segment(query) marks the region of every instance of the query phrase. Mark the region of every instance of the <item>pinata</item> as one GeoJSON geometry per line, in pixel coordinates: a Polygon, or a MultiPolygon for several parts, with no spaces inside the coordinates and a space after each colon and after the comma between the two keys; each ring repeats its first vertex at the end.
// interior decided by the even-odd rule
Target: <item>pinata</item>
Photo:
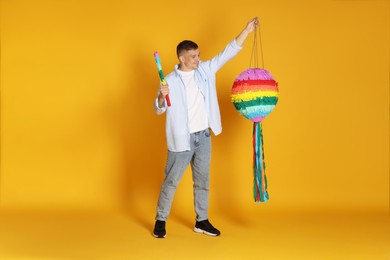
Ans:
{"type": "MultiPolygon", "coordinates": [[[[279,91],[278,84],[267,70],[264,69],[264,60],[263,63],[263,68],[257,68],[257,39],[256,32],[255,30],[254,41],[254,45],[250,65],[251,66],[253,54],[255,54],[254,68],[245,69],[235,80],[231,92],[231,99],[237,111],[246,118],[253,122],[253,161],[254,183],[254,198],[257,203],[269,201],[269,196],[267,190],[268,185],[265,170],[264,149],[263,145],[262,122],[265,118],[275,107],[278,101],[279,91]]],[[[261,35],[260,37],[260,47],[261,45],[261,35]]]]}

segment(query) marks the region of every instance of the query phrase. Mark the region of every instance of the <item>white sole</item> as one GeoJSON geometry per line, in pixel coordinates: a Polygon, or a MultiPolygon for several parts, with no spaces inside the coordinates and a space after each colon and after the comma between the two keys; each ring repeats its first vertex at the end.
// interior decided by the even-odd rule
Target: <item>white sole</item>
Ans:
{"type": "Polygon", "coordinates": [[[153,233],[153,236],[156,238],[165,238],[167,236],[165,235],[162,237],[160,237],[156,235],[153,233]]]}
{"type": "Polygon", "coordinates": [[[194,231],[194,232],[207,235],[210,236],[217,236],[217,235],[206,231],[199,228],[196,228],[195,226],[194,231]]]}

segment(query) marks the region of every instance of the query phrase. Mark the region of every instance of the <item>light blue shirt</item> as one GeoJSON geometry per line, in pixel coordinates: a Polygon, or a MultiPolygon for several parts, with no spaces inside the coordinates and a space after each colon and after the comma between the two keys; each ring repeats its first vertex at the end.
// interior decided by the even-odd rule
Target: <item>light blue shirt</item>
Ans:
{"type": "MultiPolygon", "coordinates": [[[[177,64],[173,71],[164,78],[169,86],[169,96],[171,103],[170,107],[166,106],[166,101],[160,109],[158,105],[158,97],[154,103],[154,108],[157,114],[161,114],[166,112],[166,135],[168,150],[174,152],[190,151],[190,133],[188,123],[188,112],[187,99],[185,87],[180,75],[177,71],[179,66],[177,64]]],[[[237,55],[242,48],[233,39],[226,47],[223,51],[208,61],[200,62],[198,69],[195,70],[195,82],[204,97],[207,116],[209,122],[209,126],[215,135],[219,135],[222,131],[222,126],[216,88],[216,72],[228,61],[237,55]]]]}

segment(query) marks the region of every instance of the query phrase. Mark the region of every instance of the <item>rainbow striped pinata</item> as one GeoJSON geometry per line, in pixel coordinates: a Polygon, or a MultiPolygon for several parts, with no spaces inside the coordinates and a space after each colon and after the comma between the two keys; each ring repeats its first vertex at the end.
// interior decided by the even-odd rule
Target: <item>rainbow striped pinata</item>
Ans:
{"type": "Polygon", "coordinates": [[[265,173],[265,168],[263,142],[262,129],[261,123],[266,116],[274,109],[278,101],[278,96],[279,92],[277,83],[267,70],[256,68],[250,68],[241,73],[234,82],[231,92],[231,99],[236,109],[240,114],[254,122],[253,129],[253,149],[254,153],[253,157],[254,179],[254,198],[257,203],[269,201],[267,189],[267,179],[265,173]]]}

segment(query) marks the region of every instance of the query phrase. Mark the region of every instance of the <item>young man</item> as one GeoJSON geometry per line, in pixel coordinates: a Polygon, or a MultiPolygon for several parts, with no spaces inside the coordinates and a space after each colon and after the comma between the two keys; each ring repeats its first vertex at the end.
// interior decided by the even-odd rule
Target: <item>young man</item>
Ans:
{"type": "Polygon", "coordinates": [[[210,60],[204,62],[200,61],[200,52],[196,43],[186,40],[177,45],[177,55],[180,62],[169,75],[165,78],[167,85],[160,87],[158,95],[153,105],[157,114],[166,113],[166,136],[168,148],[168,157],[165,169],[165,178],[162,185],[158,202],[156,220],[153,235],[158,238],[162,238],[166,236],[165,224],[170,211],[175,191],[182,176],[189,164],[191,165],[193,181],[194,201],[196,220],[194,231],[212,236],[219,236],[221,232],[211,224],[208,219],[209,180],[211,151],[211,143],[210,128],[216,136],[222,132],[221,121],[216,89],[216,72],[228,61],[237,55],[249,34],[255,30],[258,25],[258,18],[251,19],[238,36],[220,53],[210,60]],[[168,93],[172,105],[168,107],[164,99],[168,93]]]}

